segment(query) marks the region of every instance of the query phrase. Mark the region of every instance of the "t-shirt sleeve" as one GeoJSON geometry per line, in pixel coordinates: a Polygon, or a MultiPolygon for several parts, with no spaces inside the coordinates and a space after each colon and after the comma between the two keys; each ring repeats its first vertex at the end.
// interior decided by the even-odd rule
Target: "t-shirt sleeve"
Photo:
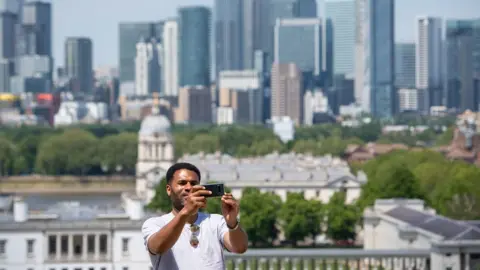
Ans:
{"type": "Polygon", "coordinates": [[[218,215],[218,227],[217,229],[219,241],[224,245],[224,238],[225,234],[230,230],[228,228],[224,217],[220,215],[218,215]]]}
{"type": "Polygon", "coordinates": [[[148,241],[151,236],[155,233],[159,231],[165,224],[163,220],[159,218],[150,218],[145,221],[142,227],[142,234],[144,241],[145,248],[148,250],[148,241]]]}

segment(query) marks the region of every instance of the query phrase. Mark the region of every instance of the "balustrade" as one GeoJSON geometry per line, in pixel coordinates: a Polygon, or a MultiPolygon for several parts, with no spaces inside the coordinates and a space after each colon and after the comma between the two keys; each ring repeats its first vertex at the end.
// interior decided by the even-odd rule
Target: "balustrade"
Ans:
{"type": "Polygon", "coordinates": [[[226,253],[227,270],[430,270],[430,252],[427,250],[374,250],[352,249],[252,249],[243,254],[238,254],[226,253]]]}

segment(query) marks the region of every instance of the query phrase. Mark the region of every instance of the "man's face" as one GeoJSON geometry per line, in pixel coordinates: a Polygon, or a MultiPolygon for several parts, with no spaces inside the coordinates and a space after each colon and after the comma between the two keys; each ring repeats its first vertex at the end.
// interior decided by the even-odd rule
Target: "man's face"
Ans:
{"type": "Polygon", "coordinates": [[[175,210],[180,211],[184,206],[186,197],[188,196],[191,191],[192,187],[200,183],[198,176],[195,172],[185,169],[180,169],[175,172],[172,180],[170,184],[167,184],[166,189],[168,195],[171,199],[173,206],[175,210]]]}

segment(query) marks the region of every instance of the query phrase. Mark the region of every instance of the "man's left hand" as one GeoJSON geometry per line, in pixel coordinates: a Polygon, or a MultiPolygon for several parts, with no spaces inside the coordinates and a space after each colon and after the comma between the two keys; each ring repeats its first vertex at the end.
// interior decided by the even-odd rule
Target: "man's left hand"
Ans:
{"type": "Polygon", "coordinates": [[[238,203],[232,195],[231,193],[226,193],[222,196],[221,200],[222,204],[222,213],[226,221],[227,225],[231,228],[235,227],[237,224],[237,217],[239,213],[239,205],[238,203]]]}

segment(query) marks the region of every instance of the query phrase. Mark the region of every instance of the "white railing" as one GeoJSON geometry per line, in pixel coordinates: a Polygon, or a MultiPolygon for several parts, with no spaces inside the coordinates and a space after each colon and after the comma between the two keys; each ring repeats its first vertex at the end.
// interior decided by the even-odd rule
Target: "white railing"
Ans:
{"type": "Polygon", "coordinates": [[[226,256],[228,270],[302,270],[371,270],[431,270],[430,265],[430,250],[374,250],[352,249],[252,249],[243,254],[237,254],[227,253],[226,256]]]}

